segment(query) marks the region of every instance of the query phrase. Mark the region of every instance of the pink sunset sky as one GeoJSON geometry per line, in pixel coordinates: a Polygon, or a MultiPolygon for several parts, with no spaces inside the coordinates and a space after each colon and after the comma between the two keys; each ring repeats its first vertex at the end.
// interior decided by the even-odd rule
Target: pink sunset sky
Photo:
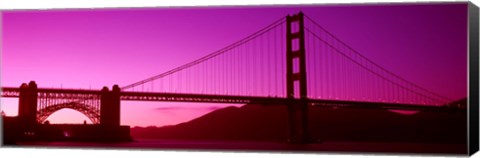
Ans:
{"type": "MultiPolygon", "coordinates": [[[[104,86],[111,87],[115,84],[124,86],[169,70],[209,54],[251,34],[280,18],[302,11],[332,33],[370,59],[410,81],[437,93],[453,99],[461,99],[467,96],[467,3],[442,3],[435,5],[430,4],[400,5],[366,5],[278,6],[169,8],[117,9],[76,9],[40,10],[20,10],[2,11],[1,76],[1,86],[18,87],[22,83],[34,80],[40,87],[100,89],[104,86]]],[[[242,105],[151,102],[142,102],[122,101],[121,112],[121,124],[135,126],[158,126],[175,124],[187,121],[222,107],[242,105]]],[[[53,114],[48,120],[54,123],[80,123],[89,119],[75,110],[64,109],[53,114]]],[[[9,116],[17,116],[17,98],[1,98],[2,109],[9,116]]]]}

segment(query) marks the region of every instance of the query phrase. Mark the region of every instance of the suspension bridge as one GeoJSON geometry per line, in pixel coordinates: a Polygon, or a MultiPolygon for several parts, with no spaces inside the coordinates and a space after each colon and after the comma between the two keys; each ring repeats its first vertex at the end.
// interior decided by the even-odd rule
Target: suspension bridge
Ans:
{"type": "Polygon", "coordinates": [[[443,111],[452,111],[457,109],[451,106],[446,106],[453,100],[407,80],[369,59],[342,41],[307,15],[299,13],[294,15],[281,18],[256,32],[242,39],[208,55],[165,72],[122,87],[114,85],[110,91],[106,86],[101,90],[94,90],[39,88],[35,82],[25,83],[18,87],[2,87],[2,97],[14,97],[19,98],[19,112],[18,117],[28,126],[42,123],[53,113],[64,108],[74,109],[84,114],[95,124],[110,126],[120,126],[120,100],[219,103],[256,104],[268,106],[286,106],[289,116],[289,139],[295,141],[302,141],[308,138],[307,115],[308,108],[319,107],[352,108],[374,108],[404,110],[443,111]]]}

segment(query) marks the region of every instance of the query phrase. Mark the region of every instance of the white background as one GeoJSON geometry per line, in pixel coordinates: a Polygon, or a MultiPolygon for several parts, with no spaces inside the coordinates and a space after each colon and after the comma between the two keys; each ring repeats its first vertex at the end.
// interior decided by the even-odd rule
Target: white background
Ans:
{"type": "MultiPolygon", "coordinates": [[[[0,156],[3,157],[67,157],[71,158],[100,157],[111,158],[142,157],[189,157],[202,158],[239,157],[286,158],[299,158],[322,157],[336,158],[357,157],[435,157],[424,155],[405,155],[367,154],[358,154],[320,153],[315,154],[307,153],[275,153],[229,152],[209,152],[187,151],[132,150],[119,150],[65,149],[26,148],[6,148],[2,147],[0,150],[0,156]]],[[[324,4],[329,3],[363,3],[386,2],[429,2],[424,0],[343,0],[253,0],[224,0],[220,1],[208,0],[180,0],[176,1],[160,0],[156,1],[150,0],[75,0],[16,0],[0,0],[0,9],[40,9],[63,8],[93,8],[116,7],[142,7],[165,6],[194,6],[217,5],[243,5],[247,4],[251,5],[260,4],[297,4],[301,3],[305,4],[316,3],[324,4]]],[[[480,5],[480,0],[473,0],[474,4],[480,5]]],[[[473,156],[479,158],[480,154],[473,156]]],[[[438,1],[446,1],[444,0],[435,0],[438,1]]],[[[447,157],[446,155],[439,157],[447,157]]]]}

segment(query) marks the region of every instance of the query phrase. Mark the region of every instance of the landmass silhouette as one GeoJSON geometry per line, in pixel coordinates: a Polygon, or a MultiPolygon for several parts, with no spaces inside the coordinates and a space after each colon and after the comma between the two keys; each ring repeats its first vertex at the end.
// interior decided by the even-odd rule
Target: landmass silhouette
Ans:
{"type": "MultiPolygon", "coordinates": [[[[369,142],[437,143],[467,144],[467,119],[465,111],[445,112],[426,112],[422,111],[408,115],[401,114],[386,110],[379,109],[327,108],[310,108],[309,113],[309,120],[310,136],[314,139],[320,139],[324,141],[369,142]]],[[[237,140],[260,141],[285,141],[287,134],[287,112],[285,107],[279,106],[265,106],[250,104],[239,107],[229,107],[216,110],[200,117],[187,122],[172,126],[156,127],[152,126],[148,127],[135,127],[131,128],[131,136],[135,139],[171,139],[194,140],[237,140]]],[[[449,104],[453,106],[466,106],[466,99],[462,99],[449,104]]]]}

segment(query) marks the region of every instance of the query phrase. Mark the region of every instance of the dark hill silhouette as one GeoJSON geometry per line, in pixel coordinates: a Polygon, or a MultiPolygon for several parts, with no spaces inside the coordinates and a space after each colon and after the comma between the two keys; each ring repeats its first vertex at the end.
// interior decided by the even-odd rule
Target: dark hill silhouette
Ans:
{"type": "Polygon", "coordinates": [[[467,98],[464,98],[457,101],[454,101],[444,106],[456,107],[462,109],[466,109],[467,102],[467,98]]]}
{"type": "MultiPolygon", "coordinates": [[[[343,108],[337,109],[312,107],[309,111],[309,125],[312,138],[316,139],[320,138],[325,141],[347,141],[370,142],[393,142],[446,143],[465,144],[467,139],[466,133],[467,123],[465,111],[447,112],[420,112],[410,115],[406,115],[379,109],[355,109],[343,108]]],[[[145,128],[139,127],[132,128],[131,133],[132,137],[136,139],[178,139],[201,140],[237,140],[260,141],[285,141],[287,132],[287,112],[285,106],[273,106],[245,105],[239,108],[235,107],[230,107],[219,109],[191,121],[173,126],[159,127],[149,127],[145,128]]]]}

